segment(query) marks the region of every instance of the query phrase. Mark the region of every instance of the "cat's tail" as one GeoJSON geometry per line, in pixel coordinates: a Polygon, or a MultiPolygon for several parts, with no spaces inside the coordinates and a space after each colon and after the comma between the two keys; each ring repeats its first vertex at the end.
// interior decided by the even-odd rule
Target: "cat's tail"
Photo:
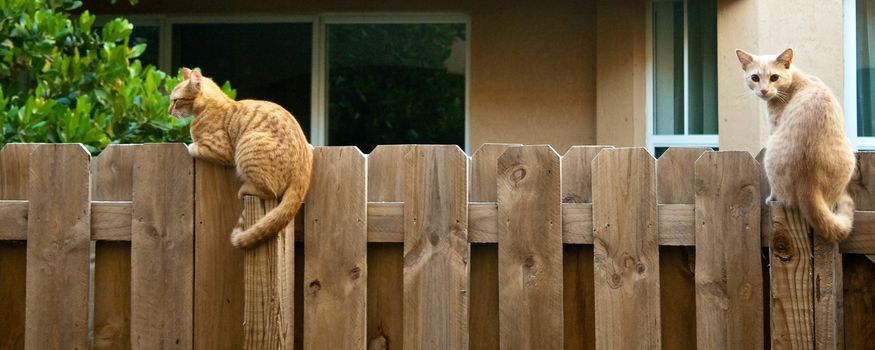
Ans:
{"type": "Polygon", "coordinates": [[[836,212],[832,213],[830,206],[823,198],[822,194],[816,193],[809,196],[802,196],[799,200],[799,206],[802,213],[812,227],[824,238],[830,241],[837,242],[847,238],[852,228],[855,207],[852,198],[846,193],[842,194],[836,204],[836,212]]]}
{"type": "Polygon", "coordinates": [[[306,191],[309,186],[309,178],[304,184],[293,183],[289,185],[282,197],[278,205],[248,229],[244,231],[242,225],[242,215],[238,224],[231,233],[231,244],[238,248],[245,248],[253,245],[270,236],[277,234],[289,224],[295,216],[302,204],[306,191]]]}

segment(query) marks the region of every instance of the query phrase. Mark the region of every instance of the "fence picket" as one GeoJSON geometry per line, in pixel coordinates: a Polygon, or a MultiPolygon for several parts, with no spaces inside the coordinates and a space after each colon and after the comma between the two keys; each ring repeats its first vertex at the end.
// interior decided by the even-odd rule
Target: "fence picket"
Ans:
{"type": "Polygon", "coordinates": [[[812,251],[809,226],[798,209],[785,207],[773,201],[770,208],[771,213],[772,239],[770,247],[771,265],[771,349],[811,349],[814,345],[813,290],[812,261],[812,251]]]}
{"type": "MultiPolygon", "coordinates": [[[[661,310],[672,310],[661,313],[662,335],[663,347],[669,349],[696,349],[696,297],[694,271],[696,253],[695,246],[675,246],[663,245],[659,247],[660,270],[660,294],[661,310]]],[[[695,204],[695,161],[711,148],[681,148],[671,147],[657,161],[657,191],[658,213],[663,212],[671,204],[695,204]]],[[[688,227],[695,227],[695,220],[691,216],[688,227]]],[[[661,232],[665,220],[660,220],[661,232]]]]}
{"type": "Polygon", "coordinates": [[[699,349],[763,349],[763,331],[762,278],[760,256],[759,252],[761,241],[759,233],[760,221],[760,176],[758,163],[746,152],[707,152],[696,163],[696,262],[695,266],[696,294],[697,343],[699,349]]]}
{"type": "Polygon", "coordinates": [[[243,251],[235,248],[230,244],[230,232],[239,220],[242,210],[242,201],[236,197],[240,182],[233,168],[220,166],[203,160],[195,160],[195,238],[194,331],[194,348],[202,350],[230,350],[243,348],[244,289],[243,276],[244,270],[243,251]]]}
{"type": "MultiPolygon", "coordinates": [[[[367,333],[368,345],[378,349],[384,346],[394,350],[403,344],[403,296],[403,245],[398,243],[370,243],[368,247],[367,314],[367,333]]],[[[409,145],[376,146],[368,157],[368,174],[367,193],[369,202],[403,202],[405,194],[405,156],[414,147],[409,145]]]]}
{"type": "Polygon", "coordinates": [[[404,212],[405,221],[404,226],[404,349],[468,349],[468,272],[469,250],[467,228],[467,156],[456,146],[416,146],[407,156],[406,190],[404,212]]]}
{"type": "Polygon", "coordinates": [[[363,349],[367,348],[366,335],[367,228],[366,159],[357,147],[321,147],[314,150],[313,174],[309,192],[316,195],[307,197],[306,203],[305,236],[304,309],[304,347],[310,349],[363,349]]]}
{"type": "MultiPolygon", "coordinates": [[[[469,319],[469,334],[476,335],[469,337],[469,348],[474,350],[499,348],[499,324],[498,316],[499,312],[498,279],[498,251],[497,243],[471,244],[469,319]]],[[[472,155],[470,166],[469,201],[474,202],[497,202],[497,162],[499,157],[508,147],[521,145],[517,144],[484,144],[472,155]]],[[[470,229],[473,214],[469,212],[469,240],[473,242],[475,233],[470,229]]],[[[497,222],[493,222],[493,226],[497,227],[497,222]]]]}
{"type": "Polygon", "coordinates": [[[185,349],[193,347],[193,284],[194,244],[193,161],[182,144],[149,144],[141,146],[136,158],[133,179],[133,191],[131,272],[131,340],[133,349],[176,348],[185,349]]]}
{"type": "MultiPolygon", "coordinates": [[[[566,244],[563,249],[563,273],[564,341],[565,349],[591,349],[595,347],[594,283],[593,246],[589,244],[566,244]]],[[[562,199],[563,203],[592,203],[592,161],[602,149],[613,148],[609,146],[573,146],[562,156],[561,163],[562,199]]],[[[584,236],[578,237],[579,240],[591,239],[592,229],[584,236]]],[[[571,223],[565,216],[562,225],[567,228],[571,223]]],[[[564,240],[572,239],[567,234],[564,240]]]]}
{"type": "MultiPolygon", "coordinates": [[[[0,348],[17,350],[24,349],[26,282],[26,263],[27,247],[24,241],[0,241],[0,275],[3,283],[0,283],[0,311],[0,324],[4,325],[0,330],[0,348]]],[[[8,144],[0,150],[0,200],[27,200],[29,166],[30,154],[38,146],[35,144],[8,144]]]]}
{"type": "Polygon", "coordinates": [[[500,348],[531,349],[561,349],[563,345],[562,235],[560,165],[560,158],[550,146],[509,147],[499,159],[498,164],[499,282],[500,348]]]}
{"type": "MultiPolygon", "coordinates": [[[[93,304],[93,325],[94,329],[93,342],[94,349],[116,349],[122,344],[127,345],[131,344],[130,338],[131,254],[129,241],[97,241],[95,249],[94,283],[93,304]]],[[[134,161],[139,145],[110,145],[97,157],[92,160],[92,201],[131,201],[134,161]]],[[[129,225],[126,229],[131,230],[129,225]]]]}
{"type": "Polygon", "coordinates": [[[596,349],[661,348],[660,324],[659,265],[657,226],[655,159],[643,148],[604,149],[593,161],[593,214],[595,279],[596,349]]]}
{"type": "MultiPolygon", "coordinates": [[[[836,348],[859,349],[870,347],[872,343],[872,336],[875,332],[875,322],[872,322],[872,315],[875,315],[875,262],[872,255],[866,256],[855,254],[844,254],[841,263],[843,270],[839,291],[844,290],[844,294],[838,292],[838,304],[846,307],[837,316],[836,333],[845,337],[836,340],[840,344],[836,348]]],[[[858,152],[857,157],[857,168],[848,189],[855,201],[856,211],[875,211],[875,153],[869,152],[858,152]]],[[[863,224],[858,220],[855,224],[855,228],[860,228],[863,224]]],[[[851,238],[846,243],[855,237],[853,232],[851,238]]]]}
{"type": "Polygon", "coordinates": [[[90,234],[90,156],[83,146],[78,144],[47,144],[38,146],[33,152],[30,163],[27,255],[25,341],[25,349],[62,349],[74,348],[85,349],[88,345],[88,289],[90,234]]]}

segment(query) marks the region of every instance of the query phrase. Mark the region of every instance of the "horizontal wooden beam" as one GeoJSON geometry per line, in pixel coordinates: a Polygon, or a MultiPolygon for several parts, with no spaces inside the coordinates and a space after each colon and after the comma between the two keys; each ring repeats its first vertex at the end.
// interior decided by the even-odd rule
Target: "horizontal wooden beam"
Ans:
{"type": "MultiPolygon", "coordinates": [[[[113,241],[131,241],[131,209],[132,205],[130,201],[92,201],[92,240],[113,241]]],[[[658,220],[659,244],[665,246],[695,246],[694,225],[694,204],[661,204],[657,206],[658,220]]],[[[368,242],[403,242],[403,223],[404,202],[369,202],[367,226],[368,242]]],[[[563,244],[592,244],[592,203],[562,203],[563,244]]],[[[473,243],[497,243],[497,202],[470,202],[469,207],[469,241],[473,243]]],[[[0,200],[0,240],[26,240],[28,202],[24,200],[0,200]]],[[[875,254],[875,211],[857,211],[855,218],[855,230],[848,239],[842,242],[841,249],[843,253],[860,254],[875,254]]],[[[763,236],[763,246],[768,246],[767,231],[763,236]]],[[[297,219],[295,231],[301,231],[303,227],[297,219]]],[[[302,236],[301,232],[296,232],[296,240],[300,240],[302,236]]]]}

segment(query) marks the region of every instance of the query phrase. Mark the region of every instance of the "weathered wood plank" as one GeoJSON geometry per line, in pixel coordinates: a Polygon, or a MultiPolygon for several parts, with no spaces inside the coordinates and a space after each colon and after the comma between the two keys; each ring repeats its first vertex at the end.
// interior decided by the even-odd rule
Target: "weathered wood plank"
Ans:
{"type": "MultiPolygon", "coordinates": [[[[593,258],[593,248],[589,246],[577,247],[565,246],[563,250],[564,338],[565,349],[591,349],[595,347],[595,332],[593,258]]],[[[610,146],[573,146],[562,156],[561,163],[562,199],[562,221],[563,243],[592,242],[592,161],[602,149],[613,148],[610,146]]]]}
{"type": "Polygon", "coordinates": [[[4,200],[0,202],[0,240],[27,240],[27,216],[29,204],[27,200],[4,200]]]}
{"type": "Polygon", "coordinates": [[[827,241],[815,232],[813,245],[814,301],[814,349],[842,349],[839,339],[843,336],[839,331],[841,314],[839,302],[842,291],[842,257],[837,243],[827,241]]]}
{"type": "Polygon", "coordinates": [[[497,208],[497,160],[507,148],[513,146],[521,146],[518,144],[483,144],[471,157],[470,169],[469,198],[470,202],[468,210],[468,240],[473,243],[491,243],[489,244],[471,244],[469,328],[469,342],[470,350],[499,349],[499,327],[498,320],[499,306],[498,285],[497,208]]]}
{"type": "Polygon", "coordinates": [[[305,241],[304,304],[304,347],[311,349],[366,349],[366,342],[367,298],[366,290],[367,272],[367,229],[366,158],[356,147],[321,147],[314,150],[313,175],[306,203],[305,241]]]}
{"type": "Polygon", "coordinates": [[[466,349],[468,345],[468,272],[469,250],[467,230],[467,156],[456,146],[416,146],[407,156],[405,209],[404,264],[404,349],[466,349]]]}
{"type": "MultiPolygon", "coordinates": [[[[0,324],[4,325],[0,330],[0,348],[17,350],[24,349],[26,277],[26,260],[27,250],[24,242],[12,242],[0,240],[0,276],[3,276],[3,283],[0,283],[0,311],[0,324]]],[[[33,144],[7,144],[0,151],[0,200],[27,200],[30,154],[37,145],[33,144]]],[[[11,231],[26,234],[26,226],[22,232],[14,229],[7,229],[8,224],[4,221],[0,226],[0,237],[11,231]]],[[[26,225],[27,218],[25,218],[18,223],[26,225]]]]}
{"type": "Polygon", "coordinates": [[[368,242],[403,242],[404,230],[404,219],[403,215],[404,209],[404,202],[373,202],[367,204],[367,234],[368,242]]]}
{"type": "MultiPolygon", "coordinates": [[[[294,302],[293,298],[294,284],[294,253],[293,230],[294,224],[290,223],[286,228],[275,236],[267,239],[244,251],[243,263],[244,267],[244,315],[243,319],[244,349],[292,349],[294,345],[294,302]]],[[[244,230],[249,228],[279,204],[276,199],[266,200],[247,195],[244,199],[242,219],[244,230]]]]}
{"type": "Polygon", "coordinates": [[[695,298],[696,302],[697,344],[699,349],[763,349],[763,336],[762,273],[760,259],[761,241],[759,231],[761,214],[759,165],[748,152],[707,152],[696,163],[696,230],[695,298]]]}
{"type": "Polygon", "coordinates": [[[194,333],[195,349],[208,350],[223,350],[242,349],[244,337],[242,328],[244,311],[243,258],[243,251],[235,248],[230,243],[230,232],[239,220],[242,210],[242,201],[236,197],[240,182],[233,168],[220,166],[203,160],[195,160],[195,238],[194,333]]]}
{"type": "Polygon", "coordinates": [[[138,145],[110,145],[96,158],[92,160],[91,240],[99,240],[95,245],[94,289],[93,296],[93,323],[94,331],[93,348],[98,349],[116,349],[130,347],[131,273],[131,254],[130,245],[132,218],[131,214],[132,200],[133,166],[138,145]],[[105,240],[122,241],[128,242],[105,242],[105,240]]]}
{"type": "Polygon", "coordinates": [[[595,283],[596,349],[661,348],[659,276],[659,257],[658,253],[655,161],[646,150],[640,148],[604,149],[593,162],[593,208],[595,283]]]}
{"type": "Polygon", "coordinates": [[[501,348],[531,349],[559,349],[563,347],[562,236],[560,158],[550,146],[525,146],[508,148],[498,161],[498,178],[499,276],[500,342],[501,348]]]}
{"type": "Polygon", "coordinates": [[[88,345],[88,295],[90,228],[90,156],[81,144],[48,144],[38,146],[32,153],[30,162],[27,257],[27,277],[25,349],[63,349],[74,348],[85,349],[88,345]]]}
{"type": "MultiPolygon", "coordinates": [[[[403,257],[403,245],[398,243],[372,243],[368,247],[367,306],[368,310],[367,337],[369,346],[384,344],[390,349],[400,348],[403,343],[403,257]]],[[[403,202],[405,195],[405,155],[414,147],[409,145],[392,146],[378,146],[368,155],[368,201],[373,202],[403,202]]]]}
{"type": "Polygon", "coordinates": [[[191,348],[193,344],[193,286],[194,244],[193,161],[183,144],[148,144],[142,146],[136,153],[133,177],[133,211],[131,265],[131,344],[133,349],[174,348],[191,348]]]}
{"type": "Polygon", "coordinates": [[[814,345],[813,279],[812,272],[812,250],[808,225],[797,209],[786,208],[774,201],[771,205],[772,230],[771,261],[771,331],[772,349],[811,349],[814,345]]]}
{"type": "Polygon", "coordinates": [[[661,303],[662,347],[669,349],[694,349],[696,345],[697,326],[696,317],[696,296],[694,272],[696,256],[694,246],[695,221],[693,217],[686,221],[672,221],[664,219],[663,215],[677,215],[690,213],[667,210],[666,206],[690,205],[695,203],[695,161],[710,148],[683,148],[671,147],[656,161],[657,175],[658,229],[661,247],[659,251],[660,263],[660,299],[661,303]],[[693,238],[687,246],[667,245],[662,242],[668,238],[693,238]],[[668,222],[686,225],[664,227],[668,222]]]}
{"type": "MultiPolygon", "coordinates": [[[[842,282],[844,293],[839,295],[842,299],[838,301],[839,306],[844,304],[843,315],[839,314],[839,322],[837,332],[844,335],[843,339],[838,339],[846,349],[862,349],[870,347],[875,336],[875,322],[872,322],[872,315],[875,315],[875,264],[863,256],[851,254],[844,254],[842,262],[843,271],[842,282]]],[[[857,157],[857,167],[848,188],[855,202],[856,210],[875,211],[875,152],[858,152],[857,157]]],[[[857,212],[854,224],[855,230],[848,239],[842,242],[842,251],[848,253],[871,254],[875,253],[875,226],[869,223],[875,223],[875,215],[869,215],[861,217],[862,212],[857,212]],[[864,242],[868,243],[868,248],[863,248],[864,242]],[[868,234],[868,238],[863,237],[864,232],[868,234]],[[868,231],[863,229],[869,227],[868,231]]],[[[875,214],[870,211],[866,214],[875,214]]]]}

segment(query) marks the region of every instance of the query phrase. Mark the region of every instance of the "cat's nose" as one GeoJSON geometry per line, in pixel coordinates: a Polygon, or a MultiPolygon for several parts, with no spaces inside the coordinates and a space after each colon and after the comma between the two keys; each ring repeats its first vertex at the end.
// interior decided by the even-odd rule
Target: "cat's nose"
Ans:
{"type": "Polygon", "coordinates": [[[768,90],[761,90],[760,93],[761,91],[761,95],[765,96],[767,94],[768,90]]]}

